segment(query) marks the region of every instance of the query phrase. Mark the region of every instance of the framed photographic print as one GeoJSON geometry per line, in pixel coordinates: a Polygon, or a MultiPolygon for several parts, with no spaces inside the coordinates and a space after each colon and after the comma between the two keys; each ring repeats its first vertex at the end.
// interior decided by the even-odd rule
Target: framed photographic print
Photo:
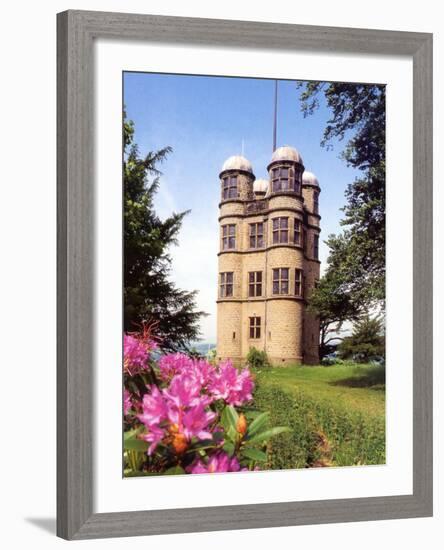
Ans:
{"type": "Polygon", "coordinates": [[[58,14],[58,535],[67,539],[124,536],[428,516],[432,513],[432,42],[429,34],[75,11],[58,14]]]}

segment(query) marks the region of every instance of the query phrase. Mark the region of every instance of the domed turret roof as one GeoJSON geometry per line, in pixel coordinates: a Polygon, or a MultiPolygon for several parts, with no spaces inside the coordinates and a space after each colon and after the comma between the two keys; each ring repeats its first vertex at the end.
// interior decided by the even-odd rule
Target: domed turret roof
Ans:
{"type": "Polygon", "coordinates": [[[264,194],[268,191],[269,184],[268,180],[262,179],[256,179],[253,185],[253,192],[256,194],[264,194]]]}
{"type": "Polygon", "coordinates": [[[290,146],[283,146],[278,148],[274,151],[272,155],[271,162],[272,163],[279,161],[291,161],[303,164],[302,158],[299,152],[294,148],[290,146]]]}
{"type": "Polygon", "coordinates": [[[302,176],[302,184],[305,185],[309,185],[319,187],[319,182],[317,178],[313,173],[305,170],[302,176]]]}
{"type": "Polygon", "coordinates": [[[224,163],[222,167],[221,172],[229,170],[236,170],[248,172],[253,174],[253,168],[250,162],[244,157],[240,155],[236,155],[228,158],[224,163]]]}

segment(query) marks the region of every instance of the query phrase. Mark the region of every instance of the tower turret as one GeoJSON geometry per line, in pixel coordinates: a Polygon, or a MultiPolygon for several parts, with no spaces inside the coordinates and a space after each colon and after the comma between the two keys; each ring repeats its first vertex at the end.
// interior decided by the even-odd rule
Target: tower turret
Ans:
{"type": "Polygon", "coordinates": [[[319,262],[317,258],[317,248],[319,244],[319,215],[313,211],[320,187],[315,176],[302,178],[304,167],[301,155],[294,147],[284,146],[275,150],[268,166],[269,180],[255,179],[251,163],[242,156],[232,156],[224,163],[220,174],[221,196],[219,219],[220,233],[218,289],[217,354],[219,360],[228,358],[241,365],[252,346],[265,351],[273,363],[318,363],[319,323],[313,314],[308,314],[306,300],[319,277],[319,262]]]}
{"type": "Polygon", "coordinates": [[[253,183],[255,179],[251,163],[244,157],[240,155],[236,155],[228,158],[224,163],[220,174],[221,184],[221,201],[232,200],[253,200],[253,183]]]}
{"type": "Polygon", "coordinates": [[[242,357],[242,291],[243,269],[242,261],[244,218],[245,205],[254,200],[253,185],[255,178],[252,165],[245,157],[239,155],[229,157],[224,163],[220,172],[221,196],[219,221],[220,225],[219,268],[218,297],[218,354],[224,358],[230,358],[235,364],[240,364],[242,357]]]}
{"type": "Polygon", "coordinates": [[[295,148],[288,146],[284,146],[276,149],[272,155],[271,161],[267,168],[270,176],[270,194],[281,193],[294,193],[301,196],[302,182],[302,174],[304,170],[303,161],[301,155],[295,148]]]}
{"type": "MultiPolygon", "coordinates": [[[[304,244],[305,264],[305,277],[306,297],[308,299],[316,286],[320,276],[319,245],[320,233],[319,197],[320,189],[319,182],[316,176],[311,172],[305,171],[302,176],[302,191],[304,202],[305,232],[304,244]]],[[[319,320],[311,311],[306,311],[304,326],[304,352],[305,362],[310,363],[317,363],[319,360],[319,320]]]]}
{"type": "Polygon", "coordinates": [[[253,188],[254,198],[259,199],[264,198],[267,193],[269,189],[269,181],[264,179],[258,179],[254,181],[253,188]]]}
{"type": "Polygon", "coordinates": [[[317,178],[313,173],[308,171],[304,171],[302,178],[302,192],[304,200],[305,205],[308,211],[314,214],[319,214],[319,197],[320,189],[319,182],[317,178]]]}

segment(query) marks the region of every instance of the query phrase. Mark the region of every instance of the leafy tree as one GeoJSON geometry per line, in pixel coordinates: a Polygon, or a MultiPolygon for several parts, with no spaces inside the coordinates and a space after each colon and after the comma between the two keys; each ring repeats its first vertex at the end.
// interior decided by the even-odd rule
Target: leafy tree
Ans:
{"type": "Polygon", "coordinates": [[[124,330],[128,332],[139,330],[145,323],[154,324],[160,347],[165,350],[175,350],[187,348],[190,341],[196,340],[199,335],[199,322],[203,312],[196,310],[195,298],[198,291],[190,292],[179,289],[170,281],[171,258],[168,252],[169,247],[177,243],[177,238],[183,219],[187,212],[175,213],[163,221],[156,215],[153,202],[158,189],[160,172],[158,166],[172,150],[168,146],[156,152],[149,152],[145,157],[141,157],[137,146],[134,142],[134,124],[125,118],[123,128],[124,150],[123,182],[124,234],[124,330]]]}
{"type": "Polygon", "coordinates": [[[332,352],[334,348],[342,339],[340,332],[345,321],[358,319],[361,310],[360,306],[352,300],[350,295],[346,290],[348,274],[346,266],[341,256],[344,256],[343,241],[332,237],[327,242],[331,251],[328,260],[328,268],[309,298],[308,303],[309,310],[318,316],[320,323],[320,345],[319,352],[321,358],[332,352]]]}
{"type": "Polygon", "coordinates": [[[337,237],[330,236],[331,244],[337,238],[337,246],[332,249],[340,248],[340,257],[347,267],[342,287],[355,303],[365,304],[369,307],[377,305],[383,308],[385,299],[385,86],[347,83],[302,82],[298,85],[302,90],[300,98],[302,110],[305,116],[312,114],[320,105],[319,95],[323,94],[332,114],[325,128],[321,144],[331,148],[334,140],[347,140],[341,156],[351,167],[362,170],[362,175],[349,184],[346,190],[346,203],[343,209],[344,216],[340,223],[345,227],[342,235],[337,237]]]}
{"type": "Polygon", "coordinates": [[[385,346],[384,325],[383,320],[379,317],[371,317],[368,314],[356,323],[353,329],[352,335],[345,337],[339,346],[339,351],[342,358],[352,358],[359,362],[366,362],[373,357],[378,356],[385,356],[385,346]]]}

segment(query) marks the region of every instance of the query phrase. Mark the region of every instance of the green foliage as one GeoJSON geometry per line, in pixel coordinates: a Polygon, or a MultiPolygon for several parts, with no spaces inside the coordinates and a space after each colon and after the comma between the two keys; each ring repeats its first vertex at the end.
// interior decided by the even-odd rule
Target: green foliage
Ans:
{"type": "Polygon", "coordinates": [[[203,354],[195,347],[194,346],[190,348],[189,348],[186,353],[190,358],[198,360],[200,359],[204,359],[205,358],[203,354]]]}
{"type": "Polygon", "coordinates": [[[383,417],[367,415],[353,409],[332,404],[332,402],[313,399],[301,390],[292,395],[274,386],[260,385],[255,396],[255,405],[262,410],[269,411],[272,424],[282,424],[290,427],[290,431],[281,434],[273,439],[268,445],[268,456],[267,469],[284,469],[326,466],[344,466],[364,464],[385,464],[385,423],[383,417]]]}
{"type": "MultiPolygon", "coordinates": [[[[334,344],[340,340],[339,336],[343,323],[348,320],[357,318],[360,308],[351,298],[344,288],[346,284],[347,276],[345,272],[345,265],[342,264],[334,268],[329,267],[308,299],[308,304],[309,310],[317,314],[320,322],[320,345],[319,352],[321,358],[330,353],[333,349],[334,344]]],[[[328,261],[332,260],[331,255],[328,261]]]]}
{"type": "Polygon", "coordinates": [[[257,412],[247,409],[240,416],[233,406],[226,406],[223,411],[221,417],[221,426],[224,428],[225,438],[223,449],[231,456],[237,455],[241,465],[250,469],[254,469],[257,462],[266,462],[267,458],[266,449],[271,439],[280,434],[290,431],[290,428],[282,426],[275,426],[270,428],[270,416],[268,412],[257,414],[257,412]]]}
{"type": "Polygon", "coordinates": [[[262,413],[256,413],[259,420],[265,412],[269,425],[288,426],[291,430],[277,435],[263,448],[268,458],[264,467],[268,469],[282,469],[324,466],[346,466],[362,464],[385,464],[385,413],[384,370],[382,366],[368,365],[358,365],[350,363],[331,367],[306,367],[302,366],[272,367],[257,373],[254,407],[262,413]]]}
{"type": "Polygon", "coordinates": [[[336,356],[324,356],[322,359],[321,364],[325,366],[336,365],[341,365],[346,364],[344,360],[336,356]]]}
{"type": "Polygon", "coordinates": [[[270,363],[267,355],[264,350],[259,350],[254,347],[250,347],[246,358],[247,362],[251,367],[256,369],[269,367],[270,363]]]}
{"type": "Polygon", "coordinates": [[[204,313],[196,310],[195,293],[178,289],[169,278],[171,259],[168,253],[169,247],[177,243],[177,238],[183,219],[187,212],[175,213],[163,221],[156,215],[154,208],[154,198],[159,186],[160,171],[157,166],[163,162],[171,151],[171,147],[166,147],[156,152],[150,152],[144,157],[140,156],[138,148],[134,141],[134,124],[126,119],[123,126],[124,142],[124,155],[123,178],[124,194],[123,198],[124,212],[124,331],[138,330],[143,323],[155,321],[160,347],[165,350],[174,350],[187,348],[189,342],[198,338],[199,332],[199,320],[204,313]]]}
{"type": "Polygon", "coordinates": [[[385,345],[384,324],[382,319],[378,317],[373,318],[366,316],[354,324],[352,335],[344,338],[338,349],[342,358],[351,358],[358,362],[365,363],[375,357],[385,357],[385,345]]]}
{"type": "Polygon", "coordinates": [[[216,348],[213,348],[209,350],[206,356],[206,360],[212,365],[214,365],[216,364],[216,360],[217,352],[216,348]]]}
{"type": "Polygon", "coordinates": [[[385,86],[346,83],[302,82],[298,86],[303,89],[300,97],[302,110],[305,116],[314,112],[319,106],[319,95],[324,94],[327,105],[331,111],[332,115],[325,128],[321,144],[331,147],[333,141],[348,139],[341,155],[348,165],[362,171],[362,176],[348,185],[346,192],[346,203],[343,209],[344,217],[341,222],[345,229],[340,236],[330,236],[328,244],[330,248],[331,264],[330,268],[333,272],[340,264],[345,275],[341,285],[353,302],[367,308],[377,305],[384,308],[385,299],[385,86]]]}
{"type": "Polygon", "coordinates": [[[289,365],[284,368],[280,367],[273,367],[256,373],[256,383],[258,387],[268,386],[274,386],[288,393],[293,397],[297,397],[301,390],[309,398],[319,402],[328,403],[332,406],[350,410],[355,410],[365,415],[384,417],[385,411],[385,391],[378,365],[371,364],[365,365],[348,361],[341,365],[336,364],[328,367],[322,366],[311,366],[289,365]]]}

